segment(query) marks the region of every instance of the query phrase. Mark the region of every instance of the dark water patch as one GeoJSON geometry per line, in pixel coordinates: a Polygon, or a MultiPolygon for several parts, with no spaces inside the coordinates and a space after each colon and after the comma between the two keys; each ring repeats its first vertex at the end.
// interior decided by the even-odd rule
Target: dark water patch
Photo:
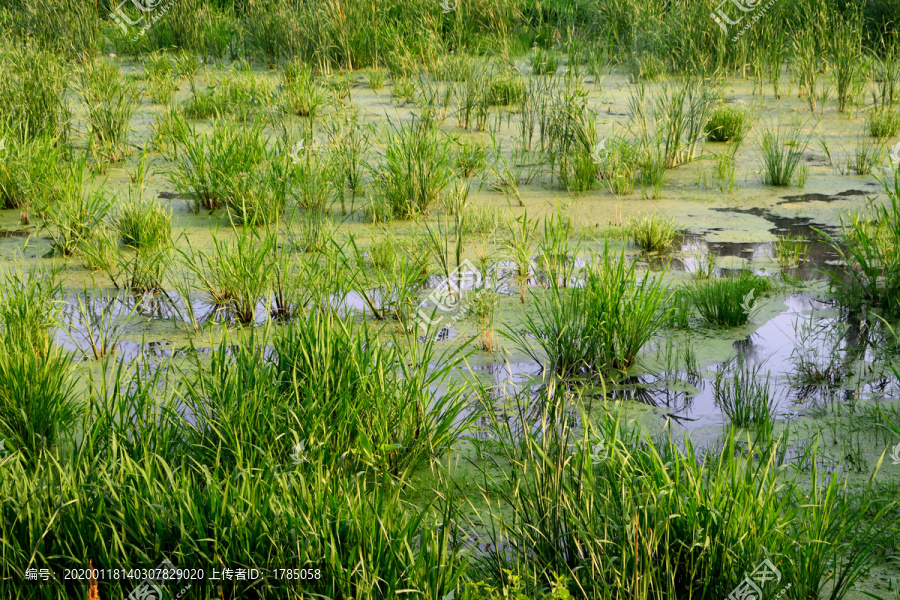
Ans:
{"type": "Polygon", "coordinates": [[[851,189],[835,194],[810,193],[790,196],[784,196],[782,201],[775,204],[780,205],[794,203],[819,202],[824,202],[828,203],[832,202],[845,200],[850,197],[866,196],[867,192],[860,190],[851,189]]]}

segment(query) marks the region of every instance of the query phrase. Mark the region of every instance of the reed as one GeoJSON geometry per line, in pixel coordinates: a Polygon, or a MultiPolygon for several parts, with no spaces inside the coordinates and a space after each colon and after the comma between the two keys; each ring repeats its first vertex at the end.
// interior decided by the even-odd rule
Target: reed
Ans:
{"type": "Polygon", "coordinates": [[[393,127],[385,132],[383,161],[371,170],[378,187],[378,193],[389,207],[394,218],[410,218],[427,213],[430,206],[437,201],[452,178],[452,171],[450,167],[450,148],[448,139],[419,123],[414,122],[393,127]]]}
{"type": "Polygon", "coordinates": [[[671,249],[679,232],[679,228],[673,219],[665,217],[657,213],[634,216],[628,223],[627,228],[635,244],[643,250],[649,252],[664,252],[671,249]]]}
{"type": "Polygon", "coordinates": [[[87,62],[78,74],[78,90],[86,106],[91,150],[98,163],[120,161],[129,153],[127,140],[130,129],[130,122],[138,103],[138,92],[132,83],[125,80],[114,64],[99,62],[87,62]]]}
{"type": "Polygon", "coordinates": [[[795,183],[801,187],[805,177],[800,162],[809,144],[809,137],[801,134],[799,130],[787,130],[783,127],[767,128],[763,133],[759,150],[763,163],[765,184],[787,187],[795,183]]]}
{"type": "Polygon", "coordinates": [[[132,192],[124,202],[118,203],[113,221],[113,227],[117,230],[121,243],[134,248],[156,248],[171,244],[172,214],[157,201],[146,199],[139,193],[132,192]]]}
{"type": "Polygon", "coordinates": [[[595,258],[585,270],[583,286],[566,290],[552,280],[546,295],[535,298],[533,311],[525,315],[522,329],[505,329],[500,333],[550,371],[560,376],[597,375],[606,376],[615,371],[626,369],[636,363],[641,350],[659,327],[665,323],[666,313],[659,309],[665,299],[666,291],[659,277],[646,276],[638,280],[634,263],[625,259],[624,252],[617,255],[606,248],[603,255],[595,258]]]}

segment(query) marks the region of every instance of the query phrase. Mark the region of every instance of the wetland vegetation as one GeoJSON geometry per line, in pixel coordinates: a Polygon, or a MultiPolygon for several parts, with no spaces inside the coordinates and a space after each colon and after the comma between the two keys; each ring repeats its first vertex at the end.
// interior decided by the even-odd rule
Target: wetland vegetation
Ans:
{"type": "Polygon", "coordinates": [[[0,596],[26,599],[225,598],[491,600],[784,598],[788,600],[900,599],[900,4],[895,0],[696,1],[532,0],[126,0],[10,0],[0,10],[0,596]],[[140,571],[162,565],[189,571],[165,578],[140,571]]]}

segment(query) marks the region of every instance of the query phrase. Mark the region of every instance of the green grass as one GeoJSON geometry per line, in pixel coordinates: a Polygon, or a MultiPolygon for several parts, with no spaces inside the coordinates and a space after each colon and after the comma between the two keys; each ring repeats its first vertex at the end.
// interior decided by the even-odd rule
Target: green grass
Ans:
{"type": "Polygon", "coordinates": [[[744,325],[748,320],[760,298],[772,289],[772,284],[767,278],[744,271],[740,276],[698,281],[686,290],[694,306],[706,322],[717,326],[734,327],[744,325]]]}
{"type": "Polygon", "coordinates": [[[3,127],[11,130],[15,140],[22,141],[32,137],[65,138],[70,129],[70,111],[64,94],[68,84],[69,67],[61,58],[52,52],[42,50],[31,45],[16,45],[5,47],[0,57],[0,117],[3,127]]]}
{"type": "Polygon", "coordinates": [[[269,79],[256,74],[247,67],[237,65],[219,81],[212,82],[206,90],[198,90],[189,97],[183,106],[185,115],[193,119],[207,119],[217,117],[228,117],[247,122],[256,119],[264,120],[270,117],[277,102],[275,86],[269,79]]]}
{"type": "Polygon", "coordinates": [[[144,68],[147,78],[147,94],[151,101],[158,104],[171,104],[176,90],[176,64],[169,55],[161,52],[154,52],[147,57],[144,68]]]}
{"type": "Polygon", "coordinates": [[[673,219],[665,217],[657,213],[635,216],[629,221],[627,228],[634,243],[643,250],[649,252],[664,252],[671,250],[679,233],[679,228],[673,219]]]}
{"type": "Polygon", "coordinates": [[[125,80],[117,67],[109,62],[89,62],[79,71],[78,88],[88,112],[87,116],[92,154],[98,162],[116,162],[122,160],[130,151],[127,143],[130,130],[130,120],[138,104],[139,94],[133,83],[125,80]]]}
{"type": "Polygon", "coordinates": [[[270,148],[261,122],[245,127],[234,127],[223,121],[216,121],[210,134],[199,135],[187,127],[190,134],[184,136],[179,145],[170,150],[172,163],[167,172],[169,180],[178,191],[190,195],[193,208],[197,212],[202,208],[211,210],[225,206],[237,222],[255,225],[273,222],[279,218],[291,193],[291,161],[287,151],[270,148]]]}
{"type": "Polygon", "coordinates": [[[317,86],[310,68],[306,65],[294,61],[286,64],[283,73],[281,93],[283,100],[283,110],[298,116],[314,118],[318,115],[324,106],[326,98],[322,90],[317,86]]]}
{"type": "Polygon", "coordinates": [[[831,276],[832,292],[843,307],[855,314],[868,310],[874,310],[888,318],[895,318],[900,312],[900,255],[897,250],[900,246],[900,169],[894,168],[891,173],[879,177],[889,202],[882,204],[872,202],[867,211],[854,213],[842,217],[842,235],[829,241],[850,267],[846,277],[831,276]]]}
{"type": "Polygon", "coordinates": [[[124,244],[136,248],[157,248],[171,243],[172,218],[171,211],[166,209],[157,201],[144,198],[138,194],[131,194],[125,201],[118,204],[113,222],[114,227],[118,232],[120,241],[124,244]]]}
{"type": "Polygon", "coordinates": [[[613,371],[626,369],[635,363],[641,350],[665,320],[665,314],[658,310],[665,298],[666,292],[659,277],[646,276],[638,279],[634,263],[626,260],[624,253],[617,255],[607,249],[585,273],[582,287],[566,289],[552,282],[544,295],[536,296],[532,310],[525,314],[521,329],[505,329],[501,333],[534,360],[559,376],[606,375],[613,371]]]}
{"type": "Polygon", "coordinates": [[[191,248],[187,250],[179,250],[185,265],[194,276],[212,304],[223,308],[235,319],[242,324],[252,323],[256,318],[257,308],[271,290],[273,268],[275,257],[273,250],[275,238],[271,235],[262,236],[253,229],[243,228],[231,239],[221,240],[214,234],[212,248],[209,252],[191,248]]]}
{"type": "Polygon", "coordinates": [[[78,406],[74,390],[74,381],[70,373],[68,356],[53,345],[51,334],[60,321],[60,287],[55,273],[36,270],[28,273],[6,271],[3,275],[4,290],[0,296],[0,339],[3,343],[0,349],[0,436],[11,445],[5,447],[5,452],[19,452],[26,461],[36,460],[44,451],[52,448],[60,435],[71,430],[78,406]]]}
{"type": "Polygon", "coordinates": [[[746,109],[728,105],[723,105],[716,108],[712,113],[705,127],[708,140],[716,142],[739,142],[743,140],[752,126],[752,118],[746,109]]]}
{"type": "Polygon", "coordinates": [[[393,217],[402,219],[427,214],[431,205],[437,202],[452,178],[450,147],[448,138],[416,122],[392,127],[384,133],[384,160],[372,169],[372,175],[378,185],[378,193],[389,208],[393,217]]]}
{"type": "Polygon", "coordinates": [[[871,136],[880,139],[895,137],[900,131],[900,111],[892,109],[873,109],[867,116],[868,127],[871,136]]]}
{"type": "MultiPolygon", "coordinates": [[[[567,394],[541,392],[538,411],[523,394],[507,399],[515,418],[491,420],[488,426],[493,450],[483,471],[482,496],[509,507],[507,512],[492,514],[489,524],[493,549],[480,565],[507,588],[539,590],[537,597],[545,597],[560,579],[572,597],[623,599],[668,597],[724,598],[766,558],[781,572],[780,588],[790,583],[790,591],[804,598],[842,598],[866,571],[881,560],[870,539],[885,533],[891,525],[866,518],[861,511],[870,511],[883,520],[897,504],[882,500],[871,484],[860,497],[849,493],[836,476],[822,478],[815,468],[808,482],[781,468],[779,445],[742,447],[730,435],[720,448],[703,451],[689,441],[653,440],[625,425],[620,415],[603,412],[588,416],[585,403],[567,394]],[[572,411],[580,411],[582,427],[573,426],[572,411]]],[[[487,396],[483,403],[489,411],[493,405],[487,396]]]]}
{"type": "Polygon", "coordinates": [[[809,142],[809,138],[804,136],[797,130],[789,130],[782,126],[764,130],[759,150],[763,163],[763,177],[766,184],[776,186],[787,187],[795,184],[802,188],[805,179],[804,168],[800,164],[809,142]]]}
{"type": "Polygon", "coordinates": [[[769,375],[761,375],[762,364],[756,363],[752,365],[747,364],[742,357],[724,364],[717,373],[714,382],[714,400],[735,427],[753,427],[770,428],[774,419],[775,401],[769,375]]]}

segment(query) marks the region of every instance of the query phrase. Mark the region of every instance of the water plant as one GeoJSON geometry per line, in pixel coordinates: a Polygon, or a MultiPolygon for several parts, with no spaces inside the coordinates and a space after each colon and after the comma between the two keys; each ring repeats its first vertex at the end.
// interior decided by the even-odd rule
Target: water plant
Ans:
{"type": "Polygon", "coordinates": [[[515,265],[515,278],[519,286],[521,303],[525,302],[527,286],[532,274],[532,263],[531,254],[537,235],[537,222],[529,219],[526,211],[519,217],[505,221],[505,237],[502,245],[515,265]]]}
{"type": "Polygon", "coordinates": [[[532,311],[525,314],[522,329],[503,329],[501,333],[540,364],[559,376],[606,375],[616,370],[625,370],[636,362],[640,351],[658,328],[665,323],[665,313],[659,309],[667,294],[660,277],[648,276],[638,278],[634,262],[627,260],[623,252],[617,255],[607,247],[602,255],[593,259],[585,269],[582,286],[566,289],[551,280],[546,295],[536,296],[532,311]]]}
{"type": "Polygon", "coordinates": [[[714,110],[705,126],[708,140],[716,142],[739,142],[743,140],[752,126],[752,120],[747,110],[743,108],[729,105],[721,105],[714,110]]]}
{"type": "Polygon", "coordinates": [[[172,214],[157,201],[145,198],[139,193],[131,192],[126,200],[117,204],[113,221],[113,225],[117,232],[122,243],[133,248],[156,248],[169,244],[171,240],[172,214]]]}
{"type": "Polygon", "coordinates": [[[658,213],[637,215],[629,221],[627,228],[634,243],[643,250],[649,252],[664,252],[671,249],[679,232],[679,228],[673,219],[664,216],[658,213]]]}
{"type": "Polygon", "coordinates": [[[384,141],[385,148],[383,162],[372,168],[372,175],[378,185],[377,192],[384,200],[395,218],[408,218],[427,213],[430,205],[436,202],[453,177],[450,165],[450,147],[448,138],[417,122],[392,127],[385,132],[384,141]]]}
{"type": "Polygon", "coordinates": [[[842,216],[841,237],[828,236],[829,241],[842,258],[851,267],[844,277],[831,275],[832,291],[843,307],[855,314],[872,309],[888,317],[900,313],[900,288],[898,284],[900,261],[896,250],[900,245],[900,169],[893,169],[891,173],[878,176],[889,201],[883,204],[871,203],[867,211],[842,216]]]}
{"type": "Polygon", "coordinates": [[[796,183],[799,187],[803,186],[805,175],[800,162],[809,144],[809,136],[804,137],[797,129],[789,130],[782,126],[765,129],[759,149],[763,162],[763,168],[764,182],[769,185],[786,187],[796,183]]]}
{"type": "Polygon", "coordinates": [[[146,73],[148,86],[148,95],[151,101],[158,104],[168,104],[172,102],[177,88],[176,83],[176,66],[171,57],[159,51],[151,53],[146,59],[144,68],[146,73]]]}
{"type": "Polygon", "coordinates": [[[87,62],[79,72],[78,88],[88,111],[88,121],[91,149],[95,158],[99,163],[120,161],[128,152],[127,139],[130,128],[129,122],[138,103],[138,92],[134,85],[124,79],[118,69],[109,62],[87,62]]]}
{"type": "Polygon", "coordinates": [[[190,247],[186,250],[178,249],[186,268],[196,277],[212,304],[223,308],[242,324],[252,323],[256,317],[257,308],[270,290],[274,256],[272,248],[276,241],[272,234],[262,235],[253,229],[244,228],[231,239],[220,239],[214,234],[212,248],[209,252],[190,247]]]}
{"type": "Polygon", "coordinates": [[[867,116],[868,125],[869,131],[871,136],[881,139],[895,137],[900,131],[900,111],[892,109],[876,109],[870,111],[867,116]]]}
{"type": "Polygon", "coordinates": [[[745,324],[754,310],[760,298],[772,288],[771,282],[763,276],[754,275],[747,271],[742,271],[738,277],[727,277],[696,282],[686,290],[691,298],[694,306],[702,317],[709,323],[714,325],[733,327],[745,324]]]}
{"type": "Polygon", "coordinates": [[[735,359],[722,364],[716,374],[714,381],[714,399],[735,427],[771,428],[776,404],[769,375],[762,376],[761,371],[764,365],[760,363],[750,364],[740,355],[735,359]]]}
{"type": "Polygon", "coordinates": [[[806,262],[811,246],[808,240],[801,236],[795,235],[782,235],[773,244],[775,253],[775,257],[782,269],[799,266],[806,262]]]}

